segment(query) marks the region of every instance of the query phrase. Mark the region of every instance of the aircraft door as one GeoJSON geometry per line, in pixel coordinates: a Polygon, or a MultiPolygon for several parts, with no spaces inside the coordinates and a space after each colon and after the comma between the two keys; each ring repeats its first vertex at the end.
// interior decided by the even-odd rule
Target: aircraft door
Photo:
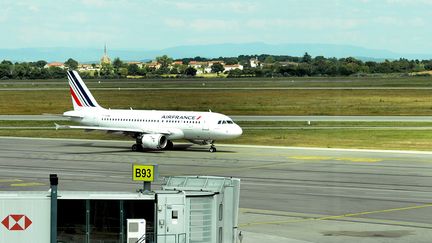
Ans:
{"type": "Polygon", "coordinates": [[[202,122],[202,129],[203,131],[207,131],[208,133],[209,129],[209,126],[205,120],[202,122]]]}

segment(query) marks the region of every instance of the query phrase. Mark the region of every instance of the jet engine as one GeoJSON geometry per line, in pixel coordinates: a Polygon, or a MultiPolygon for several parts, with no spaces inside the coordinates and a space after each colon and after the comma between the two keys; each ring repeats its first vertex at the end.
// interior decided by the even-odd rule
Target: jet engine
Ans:
{"type": "Polygon", "coordinates": [[[142,147],[148,149],[164,149],[167,144],[167,139],[164,135],[160,134],[144,134],[142,137],[141,141],[142,143],[142,147]]]}

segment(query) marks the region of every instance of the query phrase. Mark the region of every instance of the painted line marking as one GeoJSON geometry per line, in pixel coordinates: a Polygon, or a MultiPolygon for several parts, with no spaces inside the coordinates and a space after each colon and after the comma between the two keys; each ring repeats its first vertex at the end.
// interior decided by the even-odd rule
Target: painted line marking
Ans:
{"type": "Polygon", "coordinates": [[[22,182],[22,180],[18,179],[0,179],[0,183],[4,183],[17,182],[22,182]]]}
{"type": "Polygon", "coordinates": [[[299,219],[287,220],[275,221],[259,222],[255,222],[240,224],[239,227],[243,227],[259,225],[280,224],[294,223],[298,223],[312,221],[317,221],[330,220],[341,219],[351,217],[355,217],[374,214],[401,211],[420,209],[430,207],[432,207],[432,203],[428,203],[430,204],[427,204],[412,206],[396,208],[386,209],[382,210],[368,211],[363,212],[351,213],[340,215],[327,216],[315,218],[307,218],[299,219]]]}
{"type": "Polygon", "coordinates": [[[25,187],[38,186],[42,186],[47,184],[35,182],[30,182],[28,183],[18,183],[10,184],[11,187],[25,187]]]}
{"type": "Polygon", "coordinates": [[[287,157],[291,159],[304,160],[329,160],[333,159],[333,157],[325,156],[289,156],[291,157],[287,157]]]}

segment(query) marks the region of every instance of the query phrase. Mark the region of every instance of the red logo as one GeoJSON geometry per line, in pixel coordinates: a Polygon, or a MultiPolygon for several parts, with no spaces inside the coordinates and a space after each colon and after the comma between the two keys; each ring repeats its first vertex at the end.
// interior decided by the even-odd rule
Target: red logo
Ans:
{"type": "Polygon", "coordinates": [[[7,216],[6,216],[1,223],[9,230],[14,231],[26,230],[32,223],[32,221],[25,215],[12,214],[7,216]]]}

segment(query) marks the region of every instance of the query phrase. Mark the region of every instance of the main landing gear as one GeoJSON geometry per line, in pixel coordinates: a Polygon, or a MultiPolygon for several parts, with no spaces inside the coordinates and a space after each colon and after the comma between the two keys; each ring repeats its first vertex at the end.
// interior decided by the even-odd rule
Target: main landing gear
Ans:
{"type": "Polygon", "coordinates": [[[133,144],[131,148],[131,150],[135,152],[142,151],[143,151],[143,148],[141,144],[133,144]]]}
{"type": "Polygon", "coordinates": [[[131,150],[135,152],[143,151],[142,142],[142,134],[137,134],[136,136],[135,134],[136,142],[136,143],[131,146],[131,150]]]}
{"type": "Polygon", "coordinates": [[[170,140],[168,140],[166,145],[164,149],[167,150],[172,150],[174,146],[172,141],[170,140]]]}
{"type": "Polygon", "coordinates": [[[214,145],[214,141],[211,141],[210,145],[211,143],[211,145],[209,149],[209,152],[212,153],[217,151],[215,146],[214,145]]]}

